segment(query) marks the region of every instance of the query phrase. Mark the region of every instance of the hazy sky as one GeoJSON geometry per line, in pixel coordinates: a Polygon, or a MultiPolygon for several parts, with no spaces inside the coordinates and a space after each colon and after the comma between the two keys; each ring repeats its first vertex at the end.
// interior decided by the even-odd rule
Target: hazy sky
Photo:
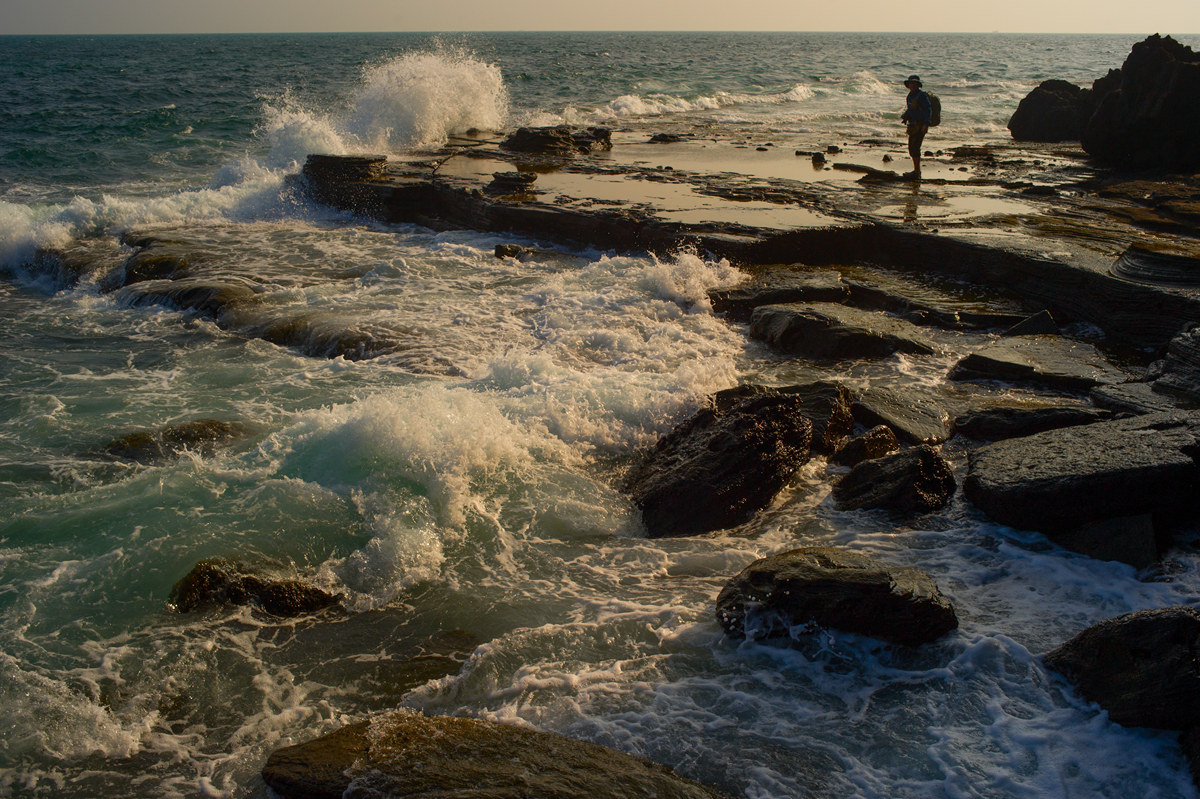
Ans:
{"type": "Polygon", "coordinates": [[[291,0],[0,0],[0,34],[94,33],[415,31],[558,30],[702,30],[1040,32],[1200,34],[1200,0],[1002,0],[986,3],[981,0],[673,0],[291,0]]]}

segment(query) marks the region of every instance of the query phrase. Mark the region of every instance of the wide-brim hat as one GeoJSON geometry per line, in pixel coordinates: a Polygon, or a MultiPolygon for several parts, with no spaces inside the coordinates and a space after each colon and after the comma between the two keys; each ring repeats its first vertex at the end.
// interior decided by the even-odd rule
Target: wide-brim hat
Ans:
{"type": "Polygon", "coordinates": [[[923,85],[918,75],[911,75],[903,82],[906,86],[910,83],[916,83],[918,87],[923,85]]]}

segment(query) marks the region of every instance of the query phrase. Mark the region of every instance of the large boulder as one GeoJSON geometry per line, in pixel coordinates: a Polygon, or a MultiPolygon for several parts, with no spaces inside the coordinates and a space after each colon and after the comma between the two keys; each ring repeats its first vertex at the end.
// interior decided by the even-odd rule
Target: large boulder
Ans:
{"type": "Polygon", "coordinates": [[[294,578],[274,576],[218,557],[201,561],[172,588],[169,601],[171,607],[178,612],[196,612],[228,606],[253,606],[279,617],[292,617],[316,612],[337,604],[341,597],[294,578]]]}
{"type": "Polygon", "coordinates": [[[971,453],[964,491],[967,498],[996,521],[1015,527],[1040,531],[1052,538],[1103,520],[1152,514],[1162,526],[1191,515],[1200,507],[1200,468],[1195,459],[1200,450],[1200,416],[1174,413],[1159,413],[1048,431],[989,444],[971,453]]]}
{"type": "Polygon", "coordinates": [[[683,778],[662,766],[595,744],[522,727],[468,718],[430,717],[407,711],[397,711],[349,725],[316,739],[272,752],[262,771],[263,779],[273,792],[284,799],[340,799],[344,796],[432,799],[640,799],[651,796],[666,799],[720,799],[720,792],[683,778]]]}
{"type": "Polygon", "coordinates": [[[826,547],[805,547],[783,552],[751,563],[722,589],[716,602],[716,618],[730,636],[768,637],[787,634],[791,627],[803,624],[832,628],[907,645],[918,645],[936,640],[955,629],[958,623],[952,607],[929,576],[914,568],[891,568],[865,555],[826,547]]]}
{"type": "Polygon", "coordinates": [[[956,484],[951,467],[932,446],[923,445],[859,463],[833,487],[832,494],[839,507],[845,509],[867,509],[878,508],[903,513],[926,513],[944,507],[954,494],[956,484]]]}
{"type": "Polygon", "coordinates": [[[1085,630],[1045,656],[1047,667],[1064,674],[1085,698],[1098,704],[1108,712],[1111,719],[1123,725],[1184,731],[1200,724],[1200,620],[1200,609],[1178,606],[1131,613],[1107,620],[1085,630]]]}
{"type": "Polygon", "coordinates": [[[1010,119],[1007,126],[1015,140],[1044,142],[1078,141],[1081,137],[1086,121],[1091,112],[1091,92],[1066,81],[1053,79],[1044,81],[1021,100],[1016,111],[1010,119]]]}
{"type": "Polygon", "coordinates": [[[1102,163],[1127,168],[1163,167],[1173,169],[1193,169],[1200,166],[1200,55],[1172,38],[1155,34],[1134,46],[1115,77],[1112,73],[1093,85],[1096,107],[1085,127],[1081,140],[1084,149],[1102,163]]]}
{"type": "Polygon", "coordinates": [[[729,528],[745,522],[766,505],[809,458],[813,425],[804,414],[804,397],[765,391],[701,410],[659,440],[654,449],[626,476],[625,487],[640,510],[647,533],[652,537],[683,536],[729,528]]]}
{"type": "Polygon", "coordinates": [[[951,380],[999,380],[1018,383],[1030,383],[1067,391],[1086,391],[1098,385],[1120,383],[1130,378],[1128,374],[1109,363],[1097,349],[1090,344],[1047,335],[1008,337],[991,343],[959,360],[948,375],[951,380]]]}
{"type": "Polygon", "coordinates": [[[811,383],[776,387],[767,387],[751,384],[746,384],[719,392],[712,397],[712,405],[717,414],[723,414],[745,399],[768,394],[793,397],[802,401],[799,412],[812,423],[811,448],[814,453],[829,454],[837,450],[849,435],[854,425],[852,410],[853,397],[849,390],[841,384],[827,381],[816,381],[811,383]]]}
{"type": "Polygon", "coordinates": [[[912,323],[880,313],[853,308],[834,303],[790,303],[757,307],[751,315],[750,335],[786,353],[814,359],[829,360],[885,357],[897,352],[917,354],[932,354],[936,348],[912,323]]]}

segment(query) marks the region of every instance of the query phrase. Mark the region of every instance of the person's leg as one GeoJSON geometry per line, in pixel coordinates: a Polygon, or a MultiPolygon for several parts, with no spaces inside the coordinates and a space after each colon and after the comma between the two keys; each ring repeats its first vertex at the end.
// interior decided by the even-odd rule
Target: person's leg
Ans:
{"type": "Polygon", "coordinates": [[[923,141],[926,131],[925,126],[919,125],[914,125],[909,128],[909,153],[912,159],[914,166],[913,175],[919,177],[921,174],[921,157],[923,141]]]}

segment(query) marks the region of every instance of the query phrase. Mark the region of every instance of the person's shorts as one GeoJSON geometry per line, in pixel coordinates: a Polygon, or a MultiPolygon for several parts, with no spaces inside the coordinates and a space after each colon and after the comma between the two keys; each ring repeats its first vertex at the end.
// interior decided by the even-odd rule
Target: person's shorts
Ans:
{"type": "Polygon", "coordinates": [[[907,128],[910,150],[913,148],[920,148],[928,131],[928,126],[922,125],[911,125],[907,128]]]}

